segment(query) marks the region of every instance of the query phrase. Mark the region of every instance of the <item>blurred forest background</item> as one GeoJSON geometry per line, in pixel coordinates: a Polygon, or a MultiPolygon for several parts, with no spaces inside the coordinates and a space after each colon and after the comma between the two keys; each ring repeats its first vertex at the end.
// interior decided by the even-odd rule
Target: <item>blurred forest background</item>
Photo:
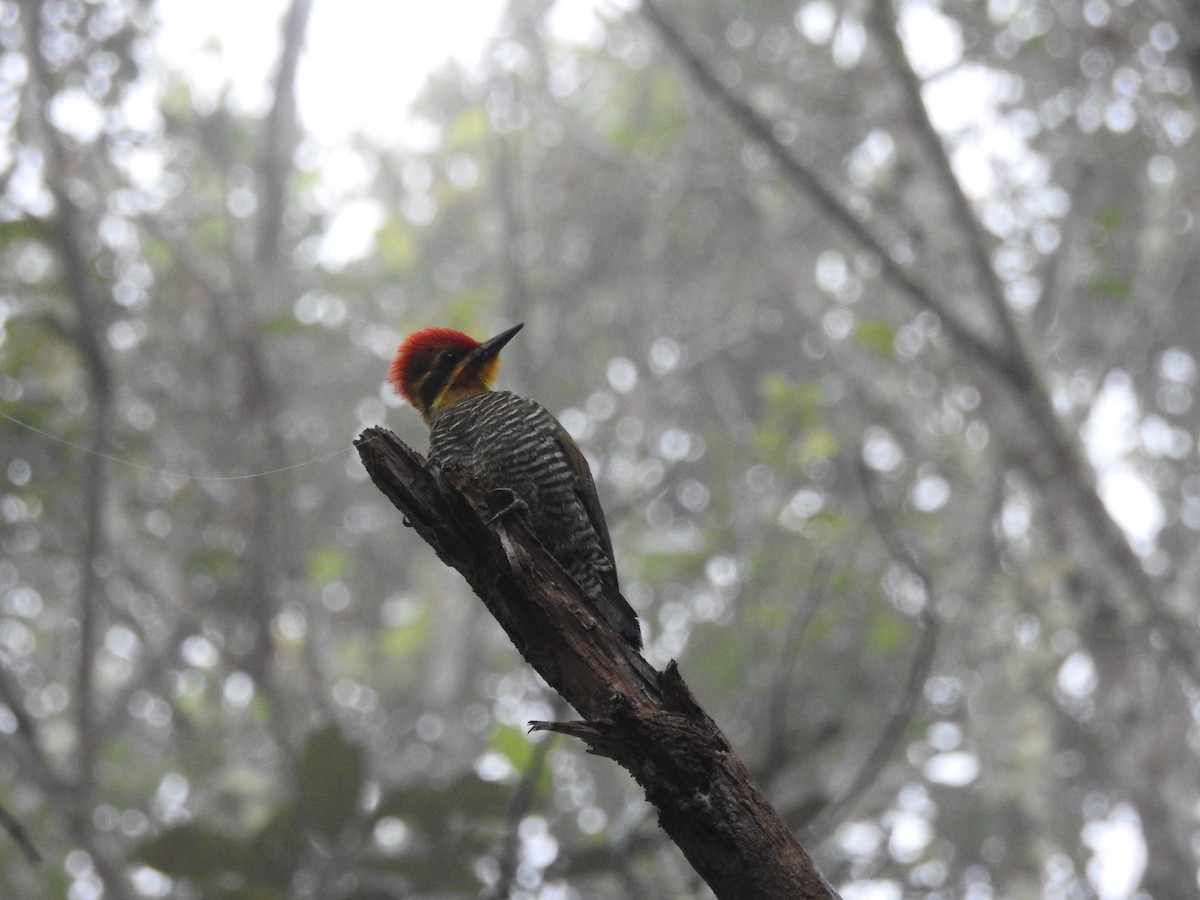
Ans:
{"type": "Polygon", "coordinates": [[[628,596],[641,615],[653,664],[672,660],[846,898],[1197,898],[1200,792],[1200,467],[1198,461],[1200,1],[1194,0],[710,0],[599,7],[590,29],[569,41],[551,27],[552,0],[513,0],[479,63],[441,67],[411,111],[423,140],[385,147],[363,135],[331,149],[300,130],[294,90],[311,3],[295,0],[262,48],[276,57],[269,103],[247,112],[155,57],[156,8],[143,0],[0,2],[0,688],[0,802],[46,861],[34,867],[12,821],[0,836],[0,896],[18,898],[683,898],[708,896],[624,772],[567,740],[526,737],[526,720],[571,716],[530,672],[486,612],[369,483],[349,443],[363,427],[383,422],[423,451],[425,426],[382,385],[388,359],[408,330],[443,323],[483,337],[521,320],[501,381],[556,410],[594,462],[628,596]],[[339,230],[368,224],[360,252],[334,254],[339,230]]]}

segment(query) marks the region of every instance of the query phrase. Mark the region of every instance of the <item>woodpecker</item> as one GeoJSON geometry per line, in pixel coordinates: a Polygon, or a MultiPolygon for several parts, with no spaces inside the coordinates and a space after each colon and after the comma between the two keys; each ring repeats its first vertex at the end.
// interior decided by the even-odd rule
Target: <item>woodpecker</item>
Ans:
{"type": "Polygon", "coordinates": [[[636,613],[620,593],[611,541],[593,478],[583,453],[556,418],[536,401],[505,391],[492,391],[500,366],[499,352],[523,326],[519,324],[481,343],[458,330],[430,327],[410,335],[397,350],[387,380],[421,415],[430,429],[430,462],[443,467],[460,468],[509,492],[528,509],[535,536],[573,578],[601,616],[637,650],[643,643],[636,613]]]}

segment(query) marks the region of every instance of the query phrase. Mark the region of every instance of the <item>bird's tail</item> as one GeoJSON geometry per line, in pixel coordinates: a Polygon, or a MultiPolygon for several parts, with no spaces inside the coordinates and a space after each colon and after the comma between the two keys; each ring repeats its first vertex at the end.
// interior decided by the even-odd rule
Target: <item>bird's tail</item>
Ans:
{"type": "Polygon", "coordinates": [[[593,598],[594,605],[601,616],[637,650],[642,650],[642,637],[637,615],[626,599],[617,590],[607,589],[593,598]]]}

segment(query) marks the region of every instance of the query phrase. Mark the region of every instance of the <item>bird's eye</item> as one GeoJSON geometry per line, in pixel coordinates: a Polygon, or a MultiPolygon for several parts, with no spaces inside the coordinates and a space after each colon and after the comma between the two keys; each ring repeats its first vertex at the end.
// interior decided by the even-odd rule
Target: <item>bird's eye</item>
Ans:
{"type": "Polygon", "coordinates": [[[442,352],[440,356],[440,361],[444,363],[457,361],[461,355],[459,351],[451,349],[447,349],[442,352]]]}

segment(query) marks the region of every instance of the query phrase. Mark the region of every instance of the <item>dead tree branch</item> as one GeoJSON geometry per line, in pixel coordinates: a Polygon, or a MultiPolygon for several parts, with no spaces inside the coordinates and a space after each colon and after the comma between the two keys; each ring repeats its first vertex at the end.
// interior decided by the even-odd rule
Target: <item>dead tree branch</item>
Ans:
{"type": "Polygon", "coordinates": [[[489,526],[486,522],[495,513],[488,489],[462,473],[434,474],[424,459],[384,428],[367,428],[356,442],[364,465],[377,486],[403,514],[406,521],[446,563],[461,572],[528,663],[584,717],[578,722],[531,722],[533,729],[555,731],[583,739],[591,752],[612,759],[630,772],[658,811],[660,824],[719,898],[834,898],[838,896],[767,800],[712,719],[699,706],[672,661],[662,673],[655,670],[597,615],[565,571],[542,549],[522,515],[510,514],[489,526]]]}

